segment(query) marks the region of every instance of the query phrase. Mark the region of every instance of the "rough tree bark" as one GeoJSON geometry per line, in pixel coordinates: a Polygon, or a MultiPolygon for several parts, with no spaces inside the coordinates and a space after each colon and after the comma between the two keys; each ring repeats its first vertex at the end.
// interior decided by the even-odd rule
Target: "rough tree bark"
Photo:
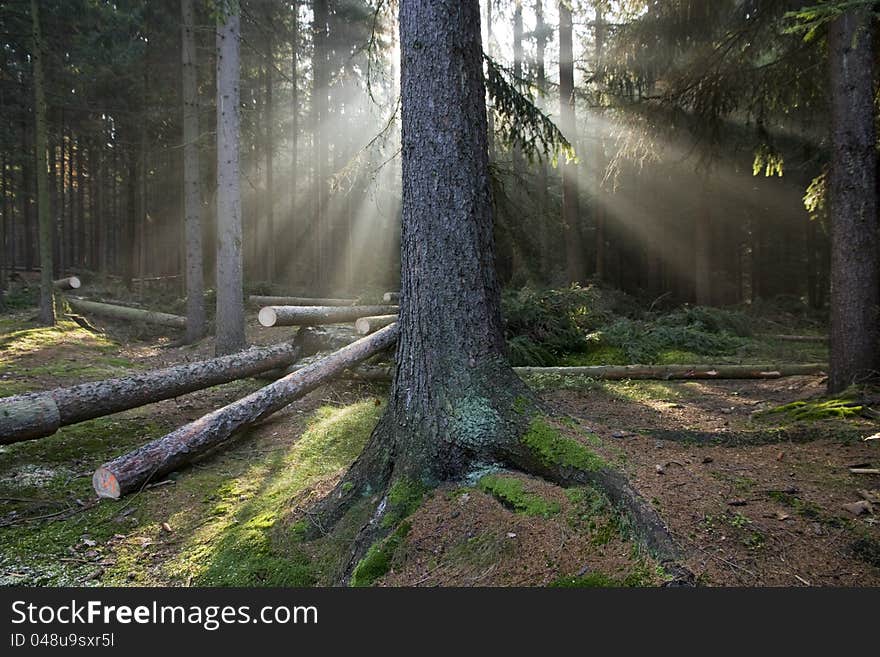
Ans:
{"type": "Polygon", "coordinates": [[[181,32],[183,116],[185,233],[187,313],[187,323],[186,342],[191,343],[200,339],[205,331],[204,277],[203,272],[199,148],[199,111],[194,23],[193,0],[181,0],[181,11],[182,17],[181,32]]]}
{"type": "MultiPolygon", "coordinates": [[[[381,520],[388,509],[387,491],[399,481],[414,480],[428,486],[461,479],[484,463],[499,463],[536,472],[555,482],[600,483],[629,513],[646,542],[664,562],[674,564],[678,554],[657,514],[632,490],[621,475],[608,466],[589,470],[560,462],[532,450],[525,438],[538,406],[506,360],[500,308],[500,291],[495,270],[492,211],[488,173],[487,122],[480,47],[480,13],[478,0],[400,0],[399,9],[402,72],[402,156],[403,160],[400,321],[395,373],[386,410],[365,449],[335,489],[308,514],[307,536],[316,536],[344,516],[351,507],[364,499],[377,504],[375,513],[356,538],[346,570],[349,574],[368,546],[395,528],[381,520]],[[534,410],[523,413],[523,404],[534,410]]],[[[586,451],[576,440],[558,437],[569,448],[586,451]]]]}
{"type": "Polygon", "coordinates": [[[241,350],[246,345],[243,294],[241,203],[240,190],[239,132],[240,64],[240,18],[237,8],[231,7],[221,23],[217,27],[217,283],[216,336],[216,354],[221,355],[241,350]]]}
{"type": "Polygon", "coordinates": [[[348,368],[393,345],[397,335],[397,325],[391,325],[379,332],[363,338],[316,362],[288,375],[233,403],[221,408],[99,468],[93,476],[93,486],[100,497],[117,498],[136,489],[151,479],[172,471],[228,439],[241,429],[252,425],[284,407],[348,368]]]}
{"type": "Polygon", "coordinates": [[[879,302],[876,167],[876,141],[873,104],[873,60],[874,56],[872,12],[866,9],[847,11],[830,25],[829,48],[831,91],[832,157],[830,175],[829,200],[831,219],[831,347],[828,391],[835,394],[853,383],[876,377],[880,361],[878,357],[878,306],[879,302]]]}
{"type": "Polygon", "coordinates": [[[55,322],[53,275],[53,229],[49,206],[47,148],[46,107],[43,70],[43,53],[44,49],[37,0],[31,0],[31,9],[33,48],[32,57],[35,103],[34,109],[35,121],[35,134],[37,206],[39,231],[39,246],[41,271],[39,320],[42,324],[52,326],[55,322]]]}
{"type": "Polygon", "coordinates": [[[170,399],[187,393],[291,365],[304,351],[298,339],[292,342],[248,350],[228,356],[141,373],[126,377],[92,382],[45,392],[24,394],[0,399],[0,445],[52,435],[61,427],[166,399],[170,399]]]}

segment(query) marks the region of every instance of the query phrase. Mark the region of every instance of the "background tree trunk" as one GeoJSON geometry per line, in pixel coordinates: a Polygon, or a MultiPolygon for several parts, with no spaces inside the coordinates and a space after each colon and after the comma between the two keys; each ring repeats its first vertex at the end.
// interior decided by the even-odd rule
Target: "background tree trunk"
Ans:
{"type": "Polygon", "coordinates": [[[41,274],[39,319],[42,324],[52,326],[55,322],[52,250],[52,224],[49,205],[47,150],[46,108],[43,73],[43,55],[44,51],[37,0],[31,0],[31,8],[33,47],[33,64],[35,105],[35,138],[37,198],[37,208],[39,220],[39,243],[41,274]]]}
{"type": "Polygon", "coordinates": [[[185,234],[186,251],[187,343],[195,342],[204,335],[205,325],[204,283],[202,249],[201,201],[199,150],[199,110],[194,23],[193,0],[181,0],[182,25],[181,31],[183,113],[185,234]]]}
{"type": "MultiPolygon", "coordinates": [[[[572,13],[567,0],[560,0],[559,5],[560,23],[559,27],[560,53],[559,65],[560,79],[559,85],[560,97],[560,130],[572,144],[576,143],[577,134],[575,114],[573,36],[572,13]]],[[[566,268],[569,282],[581,281],[584,275],[583,258],[579,220],[576,164],[563,161],[560,164],[562,179],[562,220],[566,246],[566,268]]]]}
{"type": "Polygon", "coordinates": [[[242,238],[239,145],[239,116],[240,18],[236,10],[230,12],[217,30],[217,216],[218,234],[217,271],[216,351],[219,356],[241,350],[245,345],[242,257],[242,238]]]}
{"type": "Polygon", "coordinates": [[[876,168],[876,141],[873,110],[873,27],[871,10],[846,12],[831,24],[829,33],[832,124],[832,158],[829,193],[831,221],[831,351],[828,387],[830,393],[838,392],[851,384],[876,375],[878,366],[878,308],[879,303],[876,168]]]}

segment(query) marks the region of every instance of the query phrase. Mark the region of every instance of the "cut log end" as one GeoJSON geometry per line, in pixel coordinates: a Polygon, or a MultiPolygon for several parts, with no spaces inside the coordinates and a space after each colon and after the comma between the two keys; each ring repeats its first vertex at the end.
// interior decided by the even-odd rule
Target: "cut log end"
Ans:
{"type": "Polygon", "coordinates": [[[114,474],[104,467],[99,467],[93,475],[92,481],[94,489],[100,498],[113,499],[118,499],[121,495],[120,485],[114,474]]]}
{"type": "Polygon", "coordinates": [[[56,288],[64,290],[79,289],[81,286],[81,281],[78,277],[74,276],[64,278],[60,279],[53,282],[53,284],[56,288]]]}
{"type": "Polygon", "coordinates": [[[398,303],[400,299],[400,292],[385,292],[383,295],[383,301],[386,303],[398,303]]]}
{"type": "Polygon", "coordinates": [[[268,306],[260,309],[258,316],[258,320],[261,325],[265,327],[271,327],[275,325],[277,320],[277,314],[273,307],[268,306]]]}

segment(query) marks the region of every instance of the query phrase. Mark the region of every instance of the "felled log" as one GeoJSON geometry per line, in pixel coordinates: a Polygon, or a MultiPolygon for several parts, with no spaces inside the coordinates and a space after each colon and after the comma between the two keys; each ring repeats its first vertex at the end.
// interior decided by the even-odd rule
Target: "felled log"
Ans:
{"type": "Polygon", "coordinates": [[[251,295],[248,300],[252,304],[260,306],[350,306],[357,303],[357,299],[323,298],[295,297],[296,296],[267,296],[251,295]]]}
{"type": "Polygon", "coordinates": [[[81,280],[76,276],[72,276],[53,281],[53,286],[58,289],[64,290],[79,289],[81,286],[81,280]]]}
{"type": "Polygon", "coordinates": [[[236,354],[193,363],[189,363],[130,376],[88,383],[41,392],[24,394],[0,399],[0,444],[7,444],[52,435],[61,427],[155,402],[293,364],[304,350],[301,343],[297,340],[268,347],[253,348],[236,354]]]}
{"type": "Polygon", "coordinates": [[[769,337],[775,340],[793,342],[828,342],[828,337],[820,335],[771,335],[769,337]]]}
{"type": "Polygon", "coordinates": [[[400,292],[385,292],[383,296],[383,301],[387,303],[399,303],[400,299],[400,292]]]}
{"type": "Polygon", "coordinates": [[[381,315],[362,317],[357,319],[355,323],[355,330],[360,335],[366,335],[374,332],[388,325],[397,321],[397,314],[390,314],[388,315],[381,315]]]}
{"type": "Polygon", "coordinates": [[[91,301],[75,298],[68,296],[67,300],[71,307],[80,312],[104,316],[113,319],[145,323],[174,328],[185,329],[186,325],[186,317],[148,310],[91,301]]]}
{"type": "MultiPolygon", "coordinates": [[[[656,366],[642,365],[563,367],[513,367],[514,371],[521,376],[547,375],[566,376],[580,376],[586,378],[609,380],[639,379],[648,380],[726,379],[773,379],[790,376],[822,374],[827,370],[827,366],[822,364],[792,364],[777,366],[756,366],[728,365],[713,367],[702,365],[678,365],[656,366]]],[[[379,366],[362,366],[353,370],[348,374],[353,378],[367,380],[386,381],[391,379],[392,368],[379,366]]]]}
{"type": "Polygon", "coordinates": [[[280,326],[310,326],[346,322],[352,322],[362,317],[380,315],[395,314],[398,310],[398,306],[376,306],[266,306],[259,311],[258,318],[261,325],[265,327],[280,326]]]}
{"type": "Polygon", "coordinates": [[[248,427],[284,407],[348,368],[393,344],[397,338],[397,323],[363,338],[304,368],[297,371],[245,397],[180,428],[140,448],[104,464],[93,475],[93,486],[99,497],[116,498],[138,489],[154,477],[159,477],[180,467],[206,451],[222,443],[238,431],[248,427]]]}
{"type": "Polygon", "coordinates": [[[786,365],[721,365],[717,366],[699,365],[665,365],[661,366],[643,365],[566,367],[518,367],[513,369],[520,375],[575,375],[592,378],[609,380],[636,379],[770,379],[790,376],[820,374],[828,370],[825,364],[788,364],[786,365]]]}

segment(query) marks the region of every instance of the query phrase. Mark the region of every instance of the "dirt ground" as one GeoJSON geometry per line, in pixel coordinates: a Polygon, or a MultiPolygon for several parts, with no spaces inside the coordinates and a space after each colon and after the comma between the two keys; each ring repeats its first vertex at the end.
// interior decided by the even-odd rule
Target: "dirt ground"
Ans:
{"type": "MultiPolygon", "coordinates": [[[[87,478],[98,464],[261,386],[249,379],[87,423],[85,430],[71,427],[50,438],[0,448],[0,582],[8,584],[165,585],[293,585],[330,583],[329,568],[302,577],[284,532],[307,504],[332,486],[358,452],[380,412],[386,386],[342,380],[308,395],[221,450],[126,501],[95,501],[87,478]],[[247,561],[255,549],[263,561],[247,561]]],[[[764,411],[791,401],[821,397],[824,380],[816,376],[760,381],[641,382],[592,383],[538,392],[567,434],[585,442],[628,473],[635,486],[665,519],[700,584],[711,586],[880,586],[880,529],[875,518],[880,476],[849,473],[852,466],[880,467],[880,441],[863,440],[878,431],[877,422],[860,416],[798,423],[764,411]],[[873,510],[857,516],[843,505],[874,499],[873,510]]],[[[429,493],[408,522],[409,530],[376,585],[435,586],[658,585],[665,578],[649,555],[637,545],[618,513],[588,491],[566,490],[518,473],[495,473],[546,511],[522,511],[486,487],[480,477],[429,493]]],[[[108,324],[105,336],[68,326],[49,339],[35,339],[24,316],[5,326],[0,355],[0,395],[34,390],[210,356],[209,340],[195,347],[171,347],[155,334],[129,335],[108,324]]],[[[285,329],[248,328],[253,343],[270,343],[289,336],[285,329]]]]}

